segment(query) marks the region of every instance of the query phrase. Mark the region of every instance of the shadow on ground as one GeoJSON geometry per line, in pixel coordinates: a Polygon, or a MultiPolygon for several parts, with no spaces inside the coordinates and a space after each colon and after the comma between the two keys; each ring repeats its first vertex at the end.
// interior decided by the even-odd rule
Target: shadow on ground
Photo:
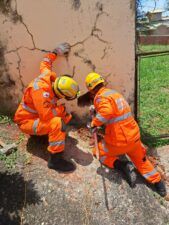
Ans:
{"type": "MultiPolygon", "coordinates": [[[[22,209],[26,207],[26,205],[33,205],[37,204],[40,202],[40,198],[36,190],[35,189],[34,184],[31,180],[25,181],[23,175],[17,172],[17,173],[10,174],[6,172],[2,172],[4,173],[0,173],[0,225],[16,225],[21,224],[22,209]]],[[[24,224],[27,225],[29,224],[24,224]]]]}
{"type": "MultiPolygon", "coordinates": [[[[66,139],[66,144],[64,154],[66,159],[72,159],[78,164],[85,166],[89,165],[93,161],[93,157],[91,153],[87,153],[83,151],[77,147],[78,142],[76,139],[69,136],[67,136],[66,139]]],[[[48,136],[32,136],[28,139],[27,146],[27,151],[32,154],[47,161],[49,156],[49,154],[47,150],[48,144],[48,136]]]]}
{"type": "Polygon", "coordinates": [[[69,159],[73,159],[76,163],[82,165],[82,166],[86,166],[92,163],[93,159],[93,157],[91,153],[82,151],[82,150],[77,147],[78,141],[76,139],[69,136],[68,136],[66,140],[65,157],[69,159]]]}
{"type": "Polygon", "coordinates": [[[143,143],[148,147],[148,154],[155,156],[158,156],[156,148],[160,146],[169,145],[169,139],[165,139],[158,137],[153,136],[149,133],[148,133],[144,130],[141,128],[140,127],[141,133],[142,138],[141,138],[143,143]]]}
{"type": "MultiPolygon", "coordinates": [[[[101,166],[97,168],[97,174],[98,174],[102,177],[103,185],[104,186],[105,180],[106,179],[107,179],[111,182],[116,183],[121,186],[123,178],[126,182],[127,182],[126,178],[122,172],[114,169],[108,169],[107,171],[105,167],[101,165],[101,166]]],[[[155,192],[155,190],[154,186],[146,181],[136,169],[134,169],[136,176],[136,187],[138,183],[139,184],[143,184],[149,188],[153,191],[155,192]]],[[[106,193],[106,189],[104,187],[105,193],[106,193]]],[[[135,188],[134,186],[133,188],[135,188]]]]}
{"type": "Polygon", "coordinates": [[[30,136],[30,138],[28,140],[27,144],[26,148],[27,146],[27,151],[35,156],[36,156],[43,159],[47,161],[48,159],[48,155],[49,155],[47,150],[48,144],[48,136],[46,135],[42,136],[30,136]]]}

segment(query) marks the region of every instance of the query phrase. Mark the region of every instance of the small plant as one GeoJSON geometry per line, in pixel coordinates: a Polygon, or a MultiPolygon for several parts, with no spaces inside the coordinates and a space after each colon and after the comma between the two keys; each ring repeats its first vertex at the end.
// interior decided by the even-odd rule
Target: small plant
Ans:
{"type": "Polygon", "coordinates": [[[0,124],[12,123],[12,119],[9,117],[8,116],[0,115],[0,124]]]}
{"type": "Polygon", "coordinates": [[[18,139],[17,144],[18,146],[21,142],[22,144],[22,142],[25,138],[25,137],[24,133],[20,133],[18,139]]]}
{"type": "Polygon", "coordinates": [[[0,160],[3,161],[4,161],[5,167],[9,168],[7,169],[11,169],[15,168],[17,161],[18,156],[18,152],[16,150],[14,153],[13,151],[10,155],[6,156],[5,154],[0,153],[0,160]]]}
{"type": "Polygon", "coordinates": [[[17,151],[14,152],[7,156],[4,154],[0,153],[0,161],[3,161],[5,166],[8,170],[14,169],[17,165],[21,164],[23,167],[31,163],[32,157],[31,159],[31,154],[27,153],[21,153],[17,151]]]}

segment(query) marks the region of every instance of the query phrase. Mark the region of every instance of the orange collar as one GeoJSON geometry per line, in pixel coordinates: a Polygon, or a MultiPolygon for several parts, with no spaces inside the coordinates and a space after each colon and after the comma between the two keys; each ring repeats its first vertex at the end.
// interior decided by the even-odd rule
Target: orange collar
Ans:
{"type": "Polygon", "coordinates": [[[95,96],[97,96],[103,92],[106,88],[107,87],[101,87],[98,92],[97,92],[95,96]]]}

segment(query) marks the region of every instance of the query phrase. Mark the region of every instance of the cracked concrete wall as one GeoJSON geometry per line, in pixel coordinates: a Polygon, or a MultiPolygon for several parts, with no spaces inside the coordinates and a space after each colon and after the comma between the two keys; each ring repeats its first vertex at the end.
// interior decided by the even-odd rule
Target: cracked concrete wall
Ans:
{"type": "MultiPolygon", "coordinates": [[[[135,4],[134,0],[65,0],[53,0],[49,1],[45,0],[28,1],[18,0],[2,0],[0,3],[0,27],[1,31],[0,36],[0,95],[1,93],[0,108],[0,112],[14,112],[21,98],[24,89],[29,82],[34,78],[39,75],[39,64],[45,52],[43,50],[49,51],[54,49],[60,43],[65,41],[71,43],[71,51],[68,59],[61,57],[57,59],[53,66],[53,70],[57,72],[58,75],[66,73],[71,75],[79,82],[81,90],[85,90],[84,80],[86,75],[91,71],[95,71],[103,75],[106,79],[109,86],[124,94],[133,107],[134,101],[134,93],[135,51],[134,47],[135,39],[135,4]]],[[[85,112],[76,106],[76,101],[68,103],[68,108],[77,112],[82,116],[85,112]]]]}

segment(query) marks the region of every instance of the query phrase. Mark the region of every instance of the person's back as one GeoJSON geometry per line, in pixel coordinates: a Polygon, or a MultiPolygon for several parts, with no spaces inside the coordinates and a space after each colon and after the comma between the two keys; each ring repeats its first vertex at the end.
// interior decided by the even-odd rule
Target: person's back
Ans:
{"type": "Polygon", "coordinates": [[[97,93],[94,99],[94,105],[96,109],[97,113],[96,118],[94,121],[94,123],[99,125],[99,122],[103,122],[106,126],[105,138],[106,142],[117,146],[126,145],[135,141],[139,139],[140,137],[140,133],[139,128],[136,121],[134,119],[132,115],[131,110],[129,105],[121,94],[114,90],[104,87],[102,87],[97,93]]]}
{"type": "MultiPolygon", "coordinates": [[[[47,109],[47,103],[48,105],[53,103],[53,110],[56,106],[56,103],[58,99],[55,97],[53,90],[52,92],[52,82],[54,82],[56,78],[56,74],[55,73],[48,70],[47,71],[45,66],[43,70],[41,68],[41,74],[33,80],[30,83],[25,90],[23,95],[22,100],[16,112],[14,117],[14,121],[18,124],[22,123],[25,121],[23,120],[40,118],[41,120],[47,120],[51,118],[52,116],[49,116],[45,119],[46,112],[45,111],[45,103],[47,109]],[[41,99],[44,99],[43,104],[43,106],[40,105],[41,101],[41,99]]],[[[53,54],[50,53],[45,57],[50,59],[51,55],[53,58],[53,54]]],[[[44,63],[42,61],[41,65],[44,63]]],[[[52,113],[52,109],[51,107],[51,111],[52,113]]]]}

